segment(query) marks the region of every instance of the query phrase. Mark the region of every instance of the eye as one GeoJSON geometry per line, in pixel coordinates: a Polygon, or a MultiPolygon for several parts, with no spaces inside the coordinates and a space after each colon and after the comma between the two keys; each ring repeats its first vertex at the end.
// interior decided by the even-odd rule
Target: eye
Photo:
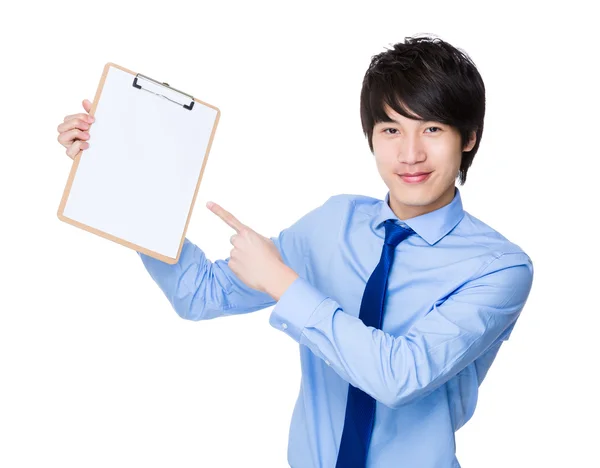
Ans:
{"type": "MultiPolygon", "coordinates": [[[[396,128],[387,128],[383,129],[383,132],[389,134],[387,135],[397,134],[398,132],[396,128]],[[386,132],[389,130],[393,130],[393,132],[391,133],[386,132]]],[[[437,129],[438,131],[430,132],[431,133],[439,133],[438,130],[443,130],[439,127],[433,126],[432,127],[428,127],[427,130],[432,129],[437,129]]]]}

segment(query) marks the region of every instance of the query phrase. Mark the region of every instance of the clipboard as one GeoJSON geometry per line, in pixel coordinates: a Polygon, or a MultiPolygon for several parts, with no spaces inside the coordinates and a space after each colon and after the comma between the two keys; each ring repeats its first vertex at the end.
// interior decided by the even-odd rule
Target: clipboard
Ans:
{"type": "Polygon", "coordinates": [[[183,246],[187,229],[220,116],[218,108],[151,78],[110,62],[105,65],[89,115],[96,117],[88,130],[90,147],[76,154],[57,213],[60,220],[169,264],[177,264],[183,246]]]}

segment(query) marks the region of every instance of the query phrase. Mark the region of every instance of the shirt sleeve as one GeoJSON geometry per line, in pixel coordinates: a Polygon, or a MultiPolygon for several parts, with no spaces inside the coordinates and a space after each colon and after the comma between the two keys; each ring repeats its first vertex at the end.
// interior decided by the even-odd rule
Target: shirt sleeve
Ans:
{"type": "Polygon", "coordinates": [[[436,302],[425,316],[415,322],[405,335],[394,336],[374,327],[367,326],[358,318],[345,313],[337,302],[322,293],[301,277],[297,278],[283,294],[271,313],[269,323],[299,343],[308,346],[314,354],[324,360],[345,380],[387,406],[396,408],[430,392],[447,381],[471,363],[497,341],[507,339],[529,295],[533,278],[533,265],[526,253],[514,254],[503,254],[491,260],[481,273],[446,298],[436,302]]]}
{"type": "MultiPolygon", "coordinates": [[[[137,252],[149,274],[162,291],[178,315],[185,319],[197,321],[211,319],[222,316],[247,313],[273,306],[277,302],[268,294],[251,288],[239,279],[229,266],[229,258],[212,262],[206,256],[201,248],[185,237],[179,261],[175,264],[168,264],[145,254],[137,252]]],[[[303,216],[288,228],[282,230],[278,236],[270,237],[280,254],[284,263],[295,271],[301,269],[304,258],[304,241],[306,234],[314,224],[319,222],[323,209],[328,203],[326,202],[303,216]]]]}
{"type": "MultiPolygon", "coordinates": [[[[212,262],[207,258],[203,250],[185,237],[179,261],[175,264],[168,264],[145,254],[137,252],[151,277],[162,291],[178,315],[182,318],[195,321],[211,319],[223,316],[253,312],[273,305],[275,300],[267,294],[251,288],[241,281],[229,267],[229,258],[212,262]]],[[[284,233],[279,237],[271,238],[279,247],[284,233]]]]}

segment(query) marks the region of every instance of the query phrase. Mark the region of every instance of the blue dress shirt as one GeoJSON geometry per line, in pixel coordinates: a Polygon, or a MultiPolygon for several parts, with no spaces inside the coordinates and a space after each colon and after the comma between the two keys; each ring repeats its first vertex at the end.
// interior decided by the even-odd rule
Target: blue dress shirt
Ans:
{"type": "Polygon", "coordinates": [[[389,206],[389,190],[384,200],[361,195],[340,194],[333,196],[272,238],[285,263],[299,275],[277,302],[269,295],[246,286],[228,267],[229,259],[210,262],[201,249],[185,238],[179,262],[173,266],[139,253],[149,274],[162,290],[179,316],[191,320],[205,320],[226,315],[248,313],[274,305],[268,323],[299,343],[302,379],[299,394],[293,411],[289,434],[288,461],[292,468],[334,468],[344,425],[348,381],[376,399],[376,413],[366,468],[461,468],[455,454],[455,432],[471,418],[477,402],[478,390],[503,341],[507,340],[529,295],[533,278],[533,262],[518,246],[463,209],[458,186],[452,202],[439,209],[401,222],[389,206]],[[397,246],[389,276],[381,330],[365,326],[358,316],[364,288],[381,255],[385,232],[383,223],[387,218],[408,226],[417,232],[397,246]]]}

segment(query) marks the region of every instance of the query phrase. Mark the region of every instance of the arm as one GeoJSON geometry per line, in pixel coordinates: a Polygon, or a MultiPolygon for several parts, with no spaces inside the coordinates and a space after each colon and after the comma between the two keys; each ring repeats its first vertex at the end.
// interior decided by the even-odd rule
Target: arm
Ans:
{"type": "Polygon", "coordinates": [[[325,360],[345,380],[391,408],[396,408],[430,392],[447,381],[485,352],[493,343],[507,338],[529,295],[533,277],[533,264],[524,253],[506,254],[492,260],[476,278],[466,283],[444,300],[434,304],[429,313],[415,323],[404,336],[393,336],[379,329],[368,327],[357,317],[344,313],[339,304],[316,289],[301,277],[297,278],[283,294],[271,313],[270,324],[283,331],[296,341],[309,347],[315,355],[325,360]]]}
{"type": "Polygon", "coordinates": [[[292,265],[296,264],[300,266],[304,261],[304,242],[305,232],[311,229],[313,225],[318,224],[324,208],[327,202],[302,217],[275,237],[270,237],[280,254],[285,265],[289,267],[289,271],[281,276],[281,282],[268,294],[249,287],[237,277],[228,264],[230,259],[209,261],[201,249],[186,238],[177,264],[171,265],[139,252],[138,253],[146,269],[165,295],[179,316],[191,320],[204,320],[229,315],[247,313],[266,308],[275,304],[276,300],[287,287],[295,276],[292,265]]]}
{"type": "MultiPolygon", "coordinates": [[[[203,250],[185,238],[178,264],[171,265],[139,252],[137,252],[149,274],[163,292],[178,315],[182,318],[194,321],[212,319],[218,317],[253,312],[274,305],[276,301],[269,295],[249,287],[238,278],[228,266],[229,258],[212,262],[206,256],[203,250]]],[[[288,262],[282,251],[282,244],[287,234],[285,230],[278,236],[270,238],[277,247],[286,263],[288,262]]]]}

